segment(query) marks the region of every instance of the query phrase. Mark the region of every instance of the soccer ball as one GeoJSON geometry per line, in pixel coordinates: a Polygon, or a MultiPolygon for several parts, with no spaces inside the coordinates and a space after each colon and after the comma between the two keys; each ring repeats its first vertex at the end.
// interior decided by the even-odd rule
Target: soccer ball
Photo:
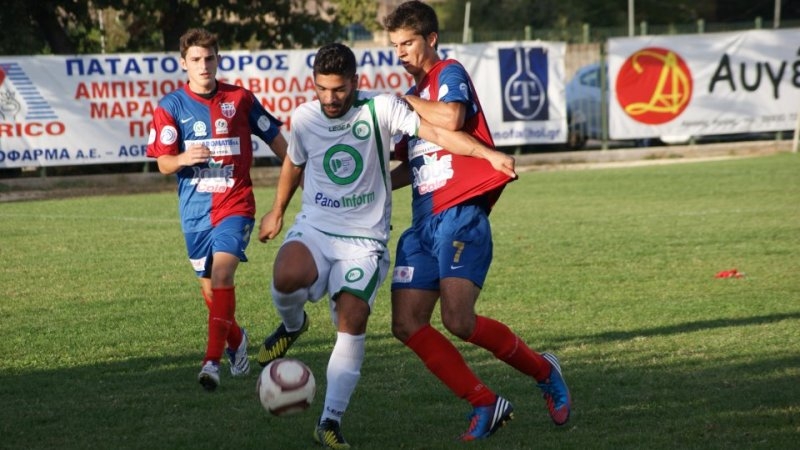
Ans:
{"type": "Polygon", "coordinates": [[[267,411],[276,416],[284,416],[298,413],[307,409],[313,401],[316,390],[315,378],[309,367],[299,360],[290,358],[279,358],[269,363],[262,371],[257,382],[257,391],[261,404],[267,411]]]}

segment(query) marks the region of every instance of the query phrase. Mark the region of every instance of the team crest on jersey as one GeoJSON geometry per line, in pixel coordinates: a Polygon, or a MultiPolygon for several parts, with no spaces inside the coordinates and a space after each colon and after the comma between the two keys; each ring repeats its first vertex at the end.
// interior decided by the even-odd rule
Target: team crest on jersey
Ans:
{"type": "Polygon", "coordinates": [[[352,128],[352,132],[355,137],[360,140],[364,140],[368,139],[371,133],[371,128],[368,122],[363,120],[360,120],[355,123],[352,128]]]}
{"type": "Polygon", "coordinates": [[[233,102],[222,102],[224,103],[220,103],[221,111],[222,115],[227,118],[233,118],[236,112],[235,103],[233,102]]]}
{"type": "Polygon", "coordinates": [[[215,121],[215,133],[218,135],[222,135],[227,134],[229,133],[228,128],[228,124],[226,120],[221,118],[215,121]]]}

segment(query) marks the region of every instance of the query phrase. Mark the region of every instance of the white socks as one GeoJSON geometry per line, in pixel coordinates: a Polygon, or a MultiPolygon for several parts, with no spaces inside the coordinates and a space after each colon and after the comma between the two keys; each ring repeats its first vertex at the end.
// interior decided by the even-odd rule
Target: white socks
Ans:
{"type": "Polygon", "coordinates": [[[324,407],[320,421],[331,418],[339,423],[349,403],[350,398],[360,378],[360,370],[364,358],[365,348],[365,334],[356,336],[341,332],[337,332],[337,339],[331,354],[327,369],[327,388],[324,407]]]}
{"type": "Polygon", "coordinates": [[[291,332],[299,330],[302,326],[304,322],[304,305],[308,298],[308,288],[299,289],[290,293],[282,293],[276,290],[273,283],[270,285],[273,302],[278,312],[287,331],[291,332]]]}

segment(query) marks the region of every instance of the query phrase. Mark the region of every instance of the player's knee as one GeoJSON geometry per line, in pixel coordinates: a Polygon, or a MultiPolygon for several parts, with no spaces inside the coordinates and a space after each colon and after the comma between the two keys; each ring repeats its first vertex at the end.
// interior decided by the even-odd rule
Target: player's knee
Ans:
{"type": "Polygon", "coordinates": [[[410,339],[413,334],[412,330],[407,324],[397,321],[393,320],[391,328],[393,336],[400,341],[404,343],[410,339]]]}
{"type": "Polygon", "coordinates": [[[443,314],[442,319],[443,326],[452,334],[462,340],[466,341],[471,336],[474,329],[475,321],[464,317],[456,315],[447,316],[443,314]]]}

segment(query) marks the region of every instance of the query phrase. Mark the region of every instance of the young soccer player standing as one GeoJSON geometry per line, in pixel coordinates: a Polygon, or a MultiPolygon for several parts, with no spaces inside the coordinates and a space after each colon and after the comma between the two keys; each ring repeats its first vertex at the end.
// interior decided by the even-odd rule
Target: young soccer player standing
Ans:
{"type": "MultiPolygon", "coordinates": [[[[494,170],[484,161],[453,154],[449,147],[432,145],[421,139],[411,139],[406,148],[399,148],[395,155],[403,162],[392,173],[395,188],[412,183],[412,226],[399,238],[392,284],[392,329],[395,336],[419,356],[428,369],[459,397],[469,402],[473,409],[468,429],[460,437],[465,441],[489,437],[514,416],[510,402],[495,393],[476,376],[457,349],[444,335],[431,326],[430,321],[437,301],[441,299],[441,318],[445,328],[459,338],[486,349],[499,359],[534,379],[542,392],[553,422],[558,425],[567,423],[572,402],[557,359],[553,354],[534,352],[506,324],[475,313],[475,306],[492,260],[492,239],[488,216],[504,187],[511,179],[494,170]],[[422,177],[418,174],[439,174],[432,177],[422,177]]],[[[404,69],[414,76],[416,84],[404,98],[422,118],[446,129],[466,131],[489,147],[493,146],[491,134],[470,78],[461,64],[454,60],[441,60],[438,54],[438,21],[434,9],[419,1],[409,1],[400,5],[383,20],[404,69]]]]}
{"type": "Polygon", "coordinates": [[[248,339],[245,331],[235,320],[235,301],[234,275],[240,261],[248,261],[245,254],[254,222],[255,204],[250,173],[253,158],[251,134],[258,135],[281,160],[285,155],[287,144],[280,131],[281,123],[264,109],[251,92],[216,80],[219,58],[217,37],[205,30],[193,28],[180,38],[180,65],[187,72],[188,82],[184,87],[166,95],[160,102],[154,114],[147,151],[148,157],[156,158],[160,173],[177,175],[180,219],[190,262],[199,279],[202,293],[209,312],[207,346],[198,380],[205,389],[212,391],[220,384],[219,365],[224,349],[230,362],[232,376],[242,376],[250,372],[247,351],[248,339]]]}

